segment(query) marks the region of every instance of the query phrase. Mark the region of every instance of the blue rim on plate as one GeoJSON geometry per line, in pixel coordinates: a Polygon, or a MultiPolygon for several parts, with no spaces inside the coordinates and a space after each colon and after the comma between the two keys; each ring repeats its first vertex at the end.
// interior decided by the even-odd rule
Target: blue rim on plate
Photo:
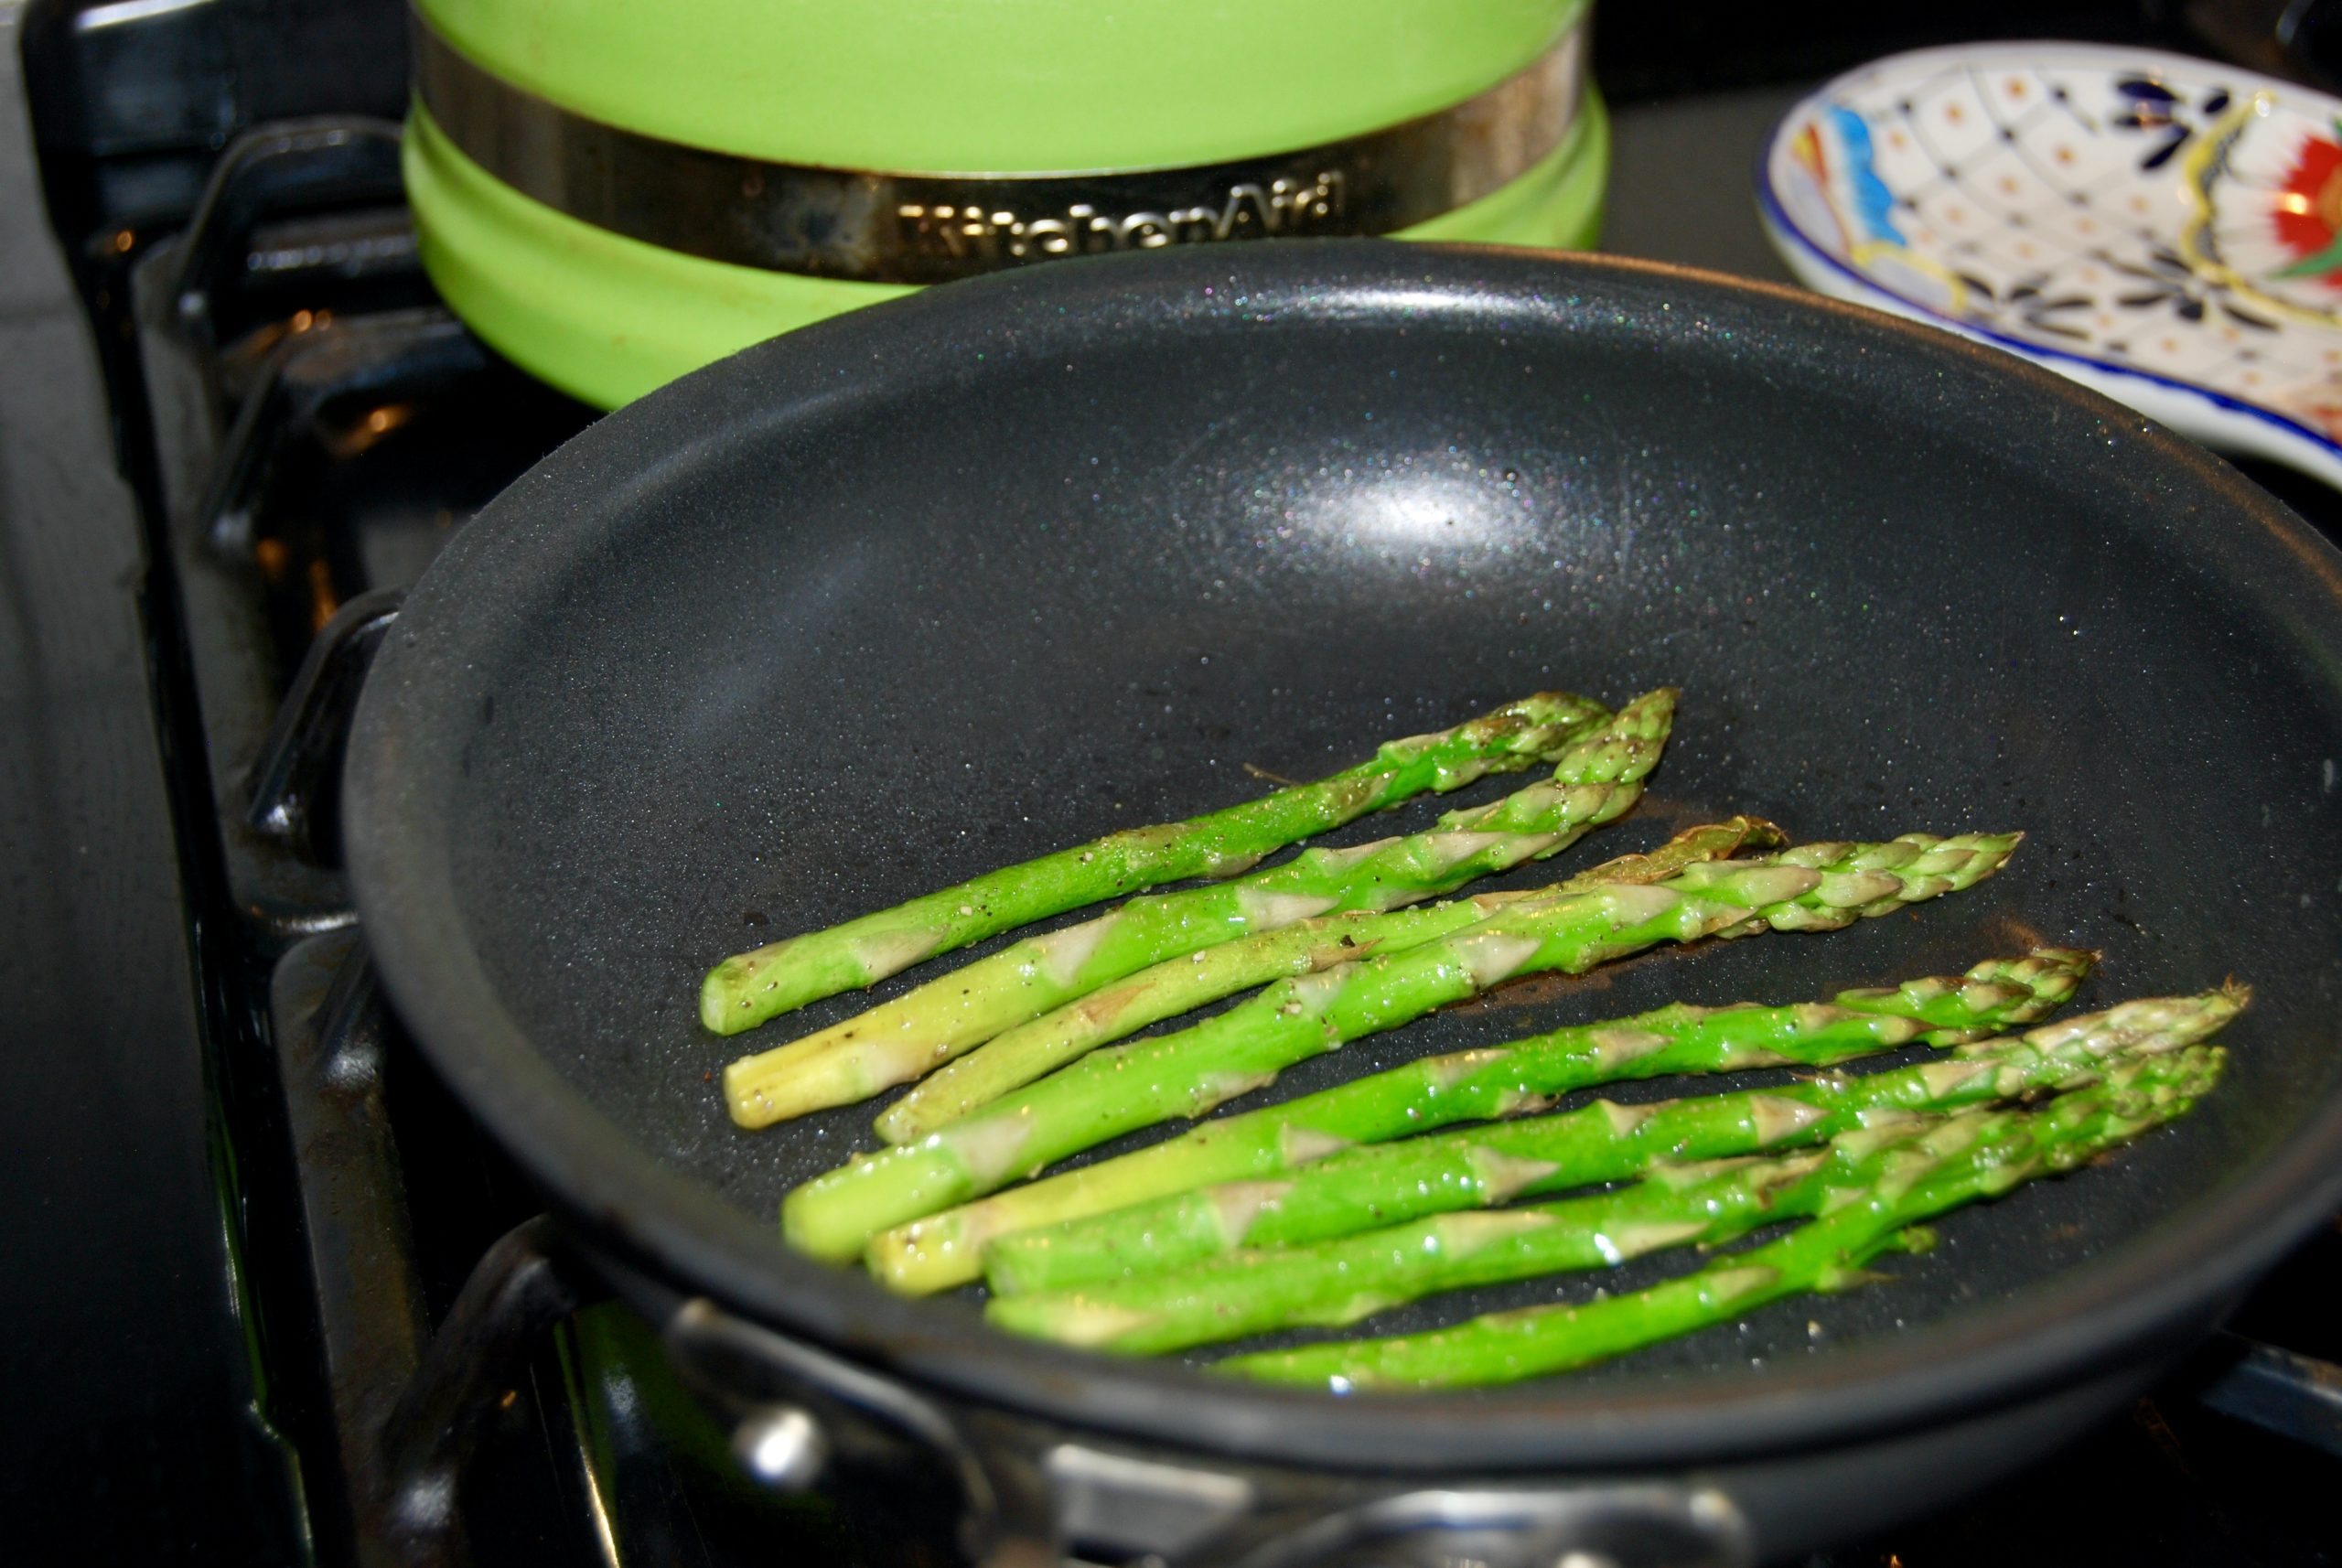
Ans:
{"type": "Polygon", "coordinates": [[[1950,329],[2067,374],[2210,446],[2283,462],[2342,489],[2342,100],[2242,70],[2154,50],[2059,43],[2014,43],[1920,50],[1885,58],[1838,77],[1790,107],[1763,141],[1754,166],[1755,198],[1768,238],[1799,280],[1820,292],[1950,329]],[[2111,353],[2059,345],[2118,329],[2112,311],[2168,304],[2181,317],[2145,355],[2110,335],[2111,353]],[[2257,345],[2282,345],[2296,383],[2272,401],[2309,402],[2309,418],[2255,399],[2257,345]],[[1971,293],[2030,300],[2029,335],[2009,331],[1963,307],[1971,293]],[[1925,133],[1928,119],[1956,123],[1971,110],[1970,152],[1954,158],[1925,133]],[[1842,172],[1830,168],[1819,128],[1826,119],[1832,137],[1853,145],[1842,172]],[[2209,356],[2222,387],[2177,371],[2209,356]],[[2047,257],[2021,277],[2011,249],[2047,257]],[[1999,162],[1998,189],[1979,190],[1977,174],[1999,162]],[[2076,290],[2082,273],[2117,291],[2076,290]],[[1849,219],[1866,237],[1850,244],[1849,219]],[[1805,182],[1793,199],[1784,177],[1805,182]]]}

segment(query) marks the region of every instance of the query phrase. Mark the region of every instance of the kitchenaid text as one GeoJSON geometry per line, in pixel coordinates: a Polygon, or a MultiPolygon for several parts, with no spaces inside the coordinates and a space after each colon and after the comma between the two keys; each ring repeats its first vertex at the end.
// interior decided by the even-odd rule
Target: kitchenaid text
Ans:
{"type": "Polygon", "coordinates": [[[1084,202],[1070,203],[1057,215],[1026,217],[1013,209],[973,204],[902,202],[897,208],[900,242],[913,254],[974,262],[1016,261],[1300,232],[1343,213],[1346,180],[1339,172],[1327,170],[1305,181],[1284,178],[1231,185],[1220,204],[1112,213],[1084,202]]]}

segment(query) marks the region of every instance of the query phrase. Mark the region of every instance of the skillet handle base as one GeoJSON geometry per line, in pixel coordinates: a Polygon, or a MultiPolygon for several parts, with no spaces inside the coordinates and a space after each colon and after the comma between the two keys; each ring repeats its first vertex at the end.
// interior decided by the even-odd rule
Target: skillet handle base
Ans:
{"type": "Polygon", "coordinates": [[[1542,1489],[1434,1489],[1380,1493],[1373,1484],[1146,1452],[1118,1452],[1004,1412],[951,1409],[871,1370],[693,1298],[665,1316],[668,1355],[703,1399],[732,1422],[735,1458],[776,1491],[850,1486],[854,1475],[889,1477],[898,1508],[913,1487],[950,1494],[958,1511],[961,1554],[982,1568],[1053,1568],[1063,1563],[1152,1563],[1166,1568],[1445,1568],[1470,1562],[1490,1568],[1751,1568],[1756,1538],[1739,1508],[1715,1487],[1653,1481],[1542,1489]]]}

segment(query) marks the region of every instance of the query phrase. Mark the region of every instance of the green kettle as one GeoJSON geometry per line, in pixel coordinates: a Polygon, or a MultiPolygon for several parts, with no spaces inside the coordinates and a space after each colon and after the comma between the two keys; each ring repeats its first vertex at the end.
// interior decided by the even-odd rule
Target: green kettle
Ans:
{"type": "Polygon", "coordinates": [[[403,156],[425,266],[449,304],[493,347],[556,387],[607,408],[775,333],[929,285],[1070,255],[1315,234],[1369,234],[1575,248],[1595,242],[1608,163],[1606,122],[1585,70],[1587,0],[414,0],[415,91],[403,156]]]}

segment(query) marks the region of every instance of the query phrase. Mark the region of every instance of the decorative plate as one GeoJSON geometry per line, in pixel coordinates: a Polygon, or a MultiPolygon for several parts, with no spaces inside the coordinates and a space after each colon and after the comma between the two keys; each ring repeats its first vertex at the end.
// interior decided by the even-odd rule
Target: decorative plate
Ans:
{"type": "Polygon", "coordinates": [[[2342,101],[2237,69],[2150,50],[2047,42],[1927,49],[1887,58],[1837,79],[1794,107],[1774,131],[1758,162],[1757,201],[1772,242],[1801,280],[1822,293],[1939,324],[2064,372],[2209,446],[2284,462],[2342,488],[2342,101]]]}

